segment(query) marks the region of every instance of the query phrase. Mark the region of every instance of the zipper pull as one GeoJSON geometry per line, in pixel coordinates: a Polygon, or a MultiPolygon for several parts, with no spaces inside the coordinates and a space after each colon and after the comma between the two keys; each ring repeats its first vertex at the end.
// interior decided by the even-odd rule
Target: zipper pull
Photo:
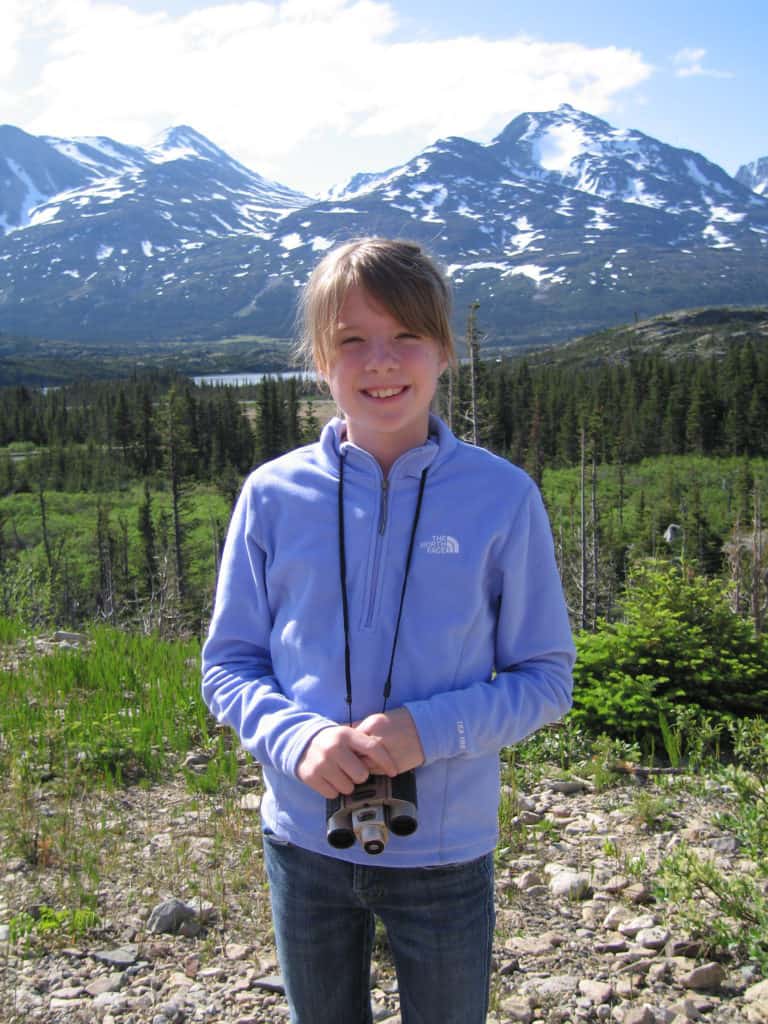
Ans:
{"type": "Polygon", "coordinates": [[[387,523],[387,502],[389,483],[388,477],[382,481],[380,512],[379,534],[383,535],[385,531],[387,523]]]}

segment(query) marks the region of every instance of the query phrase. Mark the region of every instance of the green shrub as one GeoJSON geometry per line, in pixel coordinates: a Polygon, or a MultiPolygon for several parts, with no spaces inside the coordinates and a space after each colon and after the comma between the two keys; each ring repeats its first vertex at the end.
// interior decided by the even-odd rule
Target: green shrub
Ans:
{"type": "Polygon", "coordinates": [[[633,568],[622,603],[622,619],[615,622],[600,621],[597,632],[578,634],[573,718],[595,734],[605,730],[614,736],[654,744],[662,738],[660,720],[675,721],[681,706],[694,705],[716,718],[752,716],[764,712],[768,704],[768,645],[764,638],[756,637],[751,625],[731,610],[723,583],[695,574],[690,567],[649,560],[633,568]]]}
{"type": "Polygon", "coordinates": [[[717,816],[717,824],[734,835],[739,842],[741,855],[749,858],[753,866],[749,874],[732,874],[721,869],[715,856],[704,857],[682,842],[660,865],[657,881],[662,897],[673,903],[673,914],[691,929],[695,936],[704,940],[709,951],[754,959],[764,974],[768,974],[768,892],[765,887],[768,876],[768,720],[756,718],[732,723],[734,762],[721,769],[719,778],[732,794],[728,812],[717,816]]]}

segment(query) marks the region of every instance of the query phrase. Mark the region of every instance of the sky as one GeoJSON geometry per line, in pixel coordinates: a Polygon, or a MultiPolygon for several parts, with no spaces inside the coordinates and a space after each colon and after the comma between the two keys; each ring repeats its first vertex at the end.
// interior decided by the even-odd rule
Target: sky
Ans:
{"type": "Polygon", "coordinates": [[[309,194],[318,194],[361,171],[379,171],[404,162],[441,137],[456,135],[485,143],[521,112],[550,110],[565,102],[624,128],[637,129],[670,144],[695,150],[734,174],[740,165],[768,154],[765,99],[768,94],[768,21],[761,0],[642,0],[520,0],[121,0],[0,0],[0,124],[11,124],[33,135],[102,136],[146,147],[171,125],[189,124],[253,171],[309,194]]]}

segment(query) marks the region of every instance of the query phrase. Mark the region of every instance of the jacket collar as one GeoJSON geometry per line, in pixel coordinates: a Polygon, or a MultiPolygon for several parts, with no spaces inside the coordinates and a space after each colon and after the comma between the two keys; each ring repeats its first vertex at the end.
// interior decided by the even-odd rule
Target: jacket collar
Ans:
{"type": "MultiPolygon", "coordinates": [[[[445,423],[434,414],[430,414],[428,439],[425,443],[406,452],[397,459],[390,470],[389,477],[402,476],[418,477],[427,466],[431,472],[453,452],[458,442],[445,423]]],[[[322,460],[334,475],[338,475],[338,466],[342,451],[347,460],[347,464],[368,472],[380,471],[378,464],[371,454],[346,439],[345,424],[343,419],[334,416],[323,428],[319,441],[322,460]]]]}

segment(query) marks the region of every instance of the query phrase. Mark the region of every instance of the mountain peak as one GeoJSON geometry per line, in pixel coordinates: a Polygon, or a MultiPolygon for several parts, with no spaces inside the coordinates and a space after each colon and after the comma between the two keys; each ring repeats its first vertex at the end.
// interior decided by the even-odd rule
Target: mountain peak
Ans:
{"type": "Polygon", "coordinates": [[[740,167],[735,176],[736,180],[759,195],[768,197],[768,156],[764,156],[740,167]]]}
{"type": "Polygon", "coordinates": [[[225,153],[199,132],[187,125],[171,126],[159,135],[152,145],[149,152],[153,162],[163,162],[191,157],[210,159],[228,158],[225,153]]]}

